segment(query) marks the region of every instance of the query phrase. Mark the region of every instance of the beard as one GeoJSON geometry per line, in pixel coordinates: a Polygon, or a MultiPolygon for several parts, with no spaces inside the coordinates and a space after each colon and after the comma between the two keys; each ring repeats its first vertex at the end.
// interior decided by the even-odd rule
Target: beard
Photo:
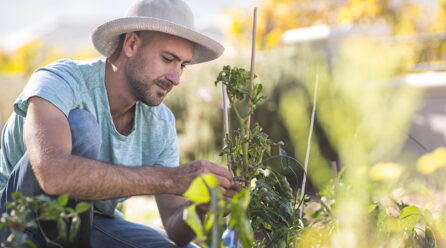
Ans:
{"type": "Polygon", "coordinates": [[[158,106],[162,102],[164,98],[167,94],[172,88],[172,84],[168,81],[160,78],[156,79],[151,79],[150,76],[145,73],[145,69],[146,61],[143,56],[137,55],[134,60],[130,61],[125,71],[126,77],[129,83],[132,93],[135,97],[138,100],[149,106],[158,106]],[[161,87],[162,89],[166,90],[166,94],[157,90],[157,87],[161,87]]]}

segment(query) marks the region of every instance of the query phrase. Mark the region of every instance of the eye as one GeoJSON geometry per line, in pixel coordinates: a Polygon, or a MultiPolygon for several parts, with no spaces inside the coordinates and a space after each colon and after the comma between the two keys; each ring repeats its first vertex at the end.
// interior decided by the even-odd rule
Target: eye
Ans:
{"type": "Polygon", "coordinates": [[[185,64],[181,64],[181,68],[182,70],[186,69],[187,65],[185,64]]]}
{"type": "Polygon", "coordinates": [[[169,63],[173,61],[174,60],[167,57],[163,56],[162,57],[163,61],[167,63],[169,63]]]}

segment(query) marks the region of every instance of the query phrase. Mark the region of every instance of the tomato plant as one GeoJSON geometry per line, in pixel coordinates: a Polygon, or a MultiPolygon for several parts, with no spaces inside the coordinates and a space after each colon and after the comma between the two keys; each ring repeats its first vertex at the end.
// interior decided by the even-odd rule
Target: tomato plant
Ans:
{"type": "Polygon", "coordinates": [[[227,155],[231,162],[231,167],[234,179],[241,182],[245,189],[235,196],[231,203],[226,203],[218,193],[217,180],[213,179],[198,178],[187,192],[197,187],[198,182],[203,182],[200,190],[204,191],[206,196],[198,200],[192,195],[200,195],[197,189],[194,194],[186,193],[185,197],[194,202],[189,208],[185,217],[186,222],[190,225],[202,242],[204,247],[222,247],[221,234],[226,225],[223,216],[223,212],[230,212],[228,228],[234,228],[244,247],[294,247],[295,233],[305,225],[299,217],[298,209],[301,202],[296,201],[289,183],[283,175],[269,168],[266,162],[272,158],[282,158],[282,168],[288,168],[288,159],[282,147],[284,142],[274,142],[262,129],[259,122],[250,127],[250,119],[259,103],[267,98],[263,94],[263,84],[254,84],[250,93],[250,73],[244,69],[227,65],[223,67],[214,84],[221,83],[225,85],[231,108],[237,119],[240,126],[226,135],[225,141],[226,145],[220,155],[227,155]],[[196,204],[211,202],[211,211],[207,214],[203,226],[194,212],[196,204]],[[279,154],[274,156],[272,152],[272,147],[278,147],[279,154]],[[253,239],[253,231],[259,233],[261,237],[256,240],[253,239]],[[219,230],[212,235],[212,230],[219,230]]]}

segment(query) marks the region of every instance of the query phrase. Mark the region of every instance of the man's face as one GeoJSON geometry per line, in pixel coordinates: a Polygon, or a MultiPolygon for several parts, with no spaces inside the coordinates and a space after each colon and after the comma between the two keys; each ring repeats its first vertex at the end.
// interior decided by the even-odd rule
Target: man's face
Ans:
{"type": "MultiPolygon", "coordinates": [[[[156,35],[149,41],[144,43],[139,49],[134,57],[131,57],[125,69],[125,74],[129,83],[130,89],[132,93],[137,99],[150,106],[155,106],[159,105],[170,90],[175,86],[179,84],[180,77],[186,64],[192,59],[194,44],[188,41],[171,35],[156,33],[150,35],[156,35]]],[[[145,34],[140,34],[143,39],[145,34]]]]}

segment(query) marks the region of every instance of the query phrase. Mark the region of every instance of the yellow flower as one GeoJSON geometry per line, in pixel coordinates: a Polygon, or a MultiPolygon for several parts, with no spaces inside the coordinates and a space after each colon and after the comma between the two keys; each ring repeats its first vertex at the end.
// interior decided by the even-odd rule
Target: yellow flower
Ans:
{"type": "Polygon", "coordinates": [[[446,149],[445,147],[441,147],[439,148],[438,148],[432,152],[435,156],[437,160],[437,166],[438,168],[445,167],[446,165],[446,149]]]}
{"type": "Polygon", "coordinates": [[[423,155],[418,159],[416,167],[417,167],[417,170],[423,174],[430,174],[437,170],[438,168],[445,167],[446,165],[446,148],[442,147],[440,147],[433,151],[434,152],[428,153],[423,155]]]}
{"type": "Polygon", "coordinates": [[[398,178],[402,173],[403,171],[402,166],[396,163],[392,162],[384,162],[382,163],[378,163],[373,166],[370,170],[370,178],[375,181],[379,181],[398,178]]]}

